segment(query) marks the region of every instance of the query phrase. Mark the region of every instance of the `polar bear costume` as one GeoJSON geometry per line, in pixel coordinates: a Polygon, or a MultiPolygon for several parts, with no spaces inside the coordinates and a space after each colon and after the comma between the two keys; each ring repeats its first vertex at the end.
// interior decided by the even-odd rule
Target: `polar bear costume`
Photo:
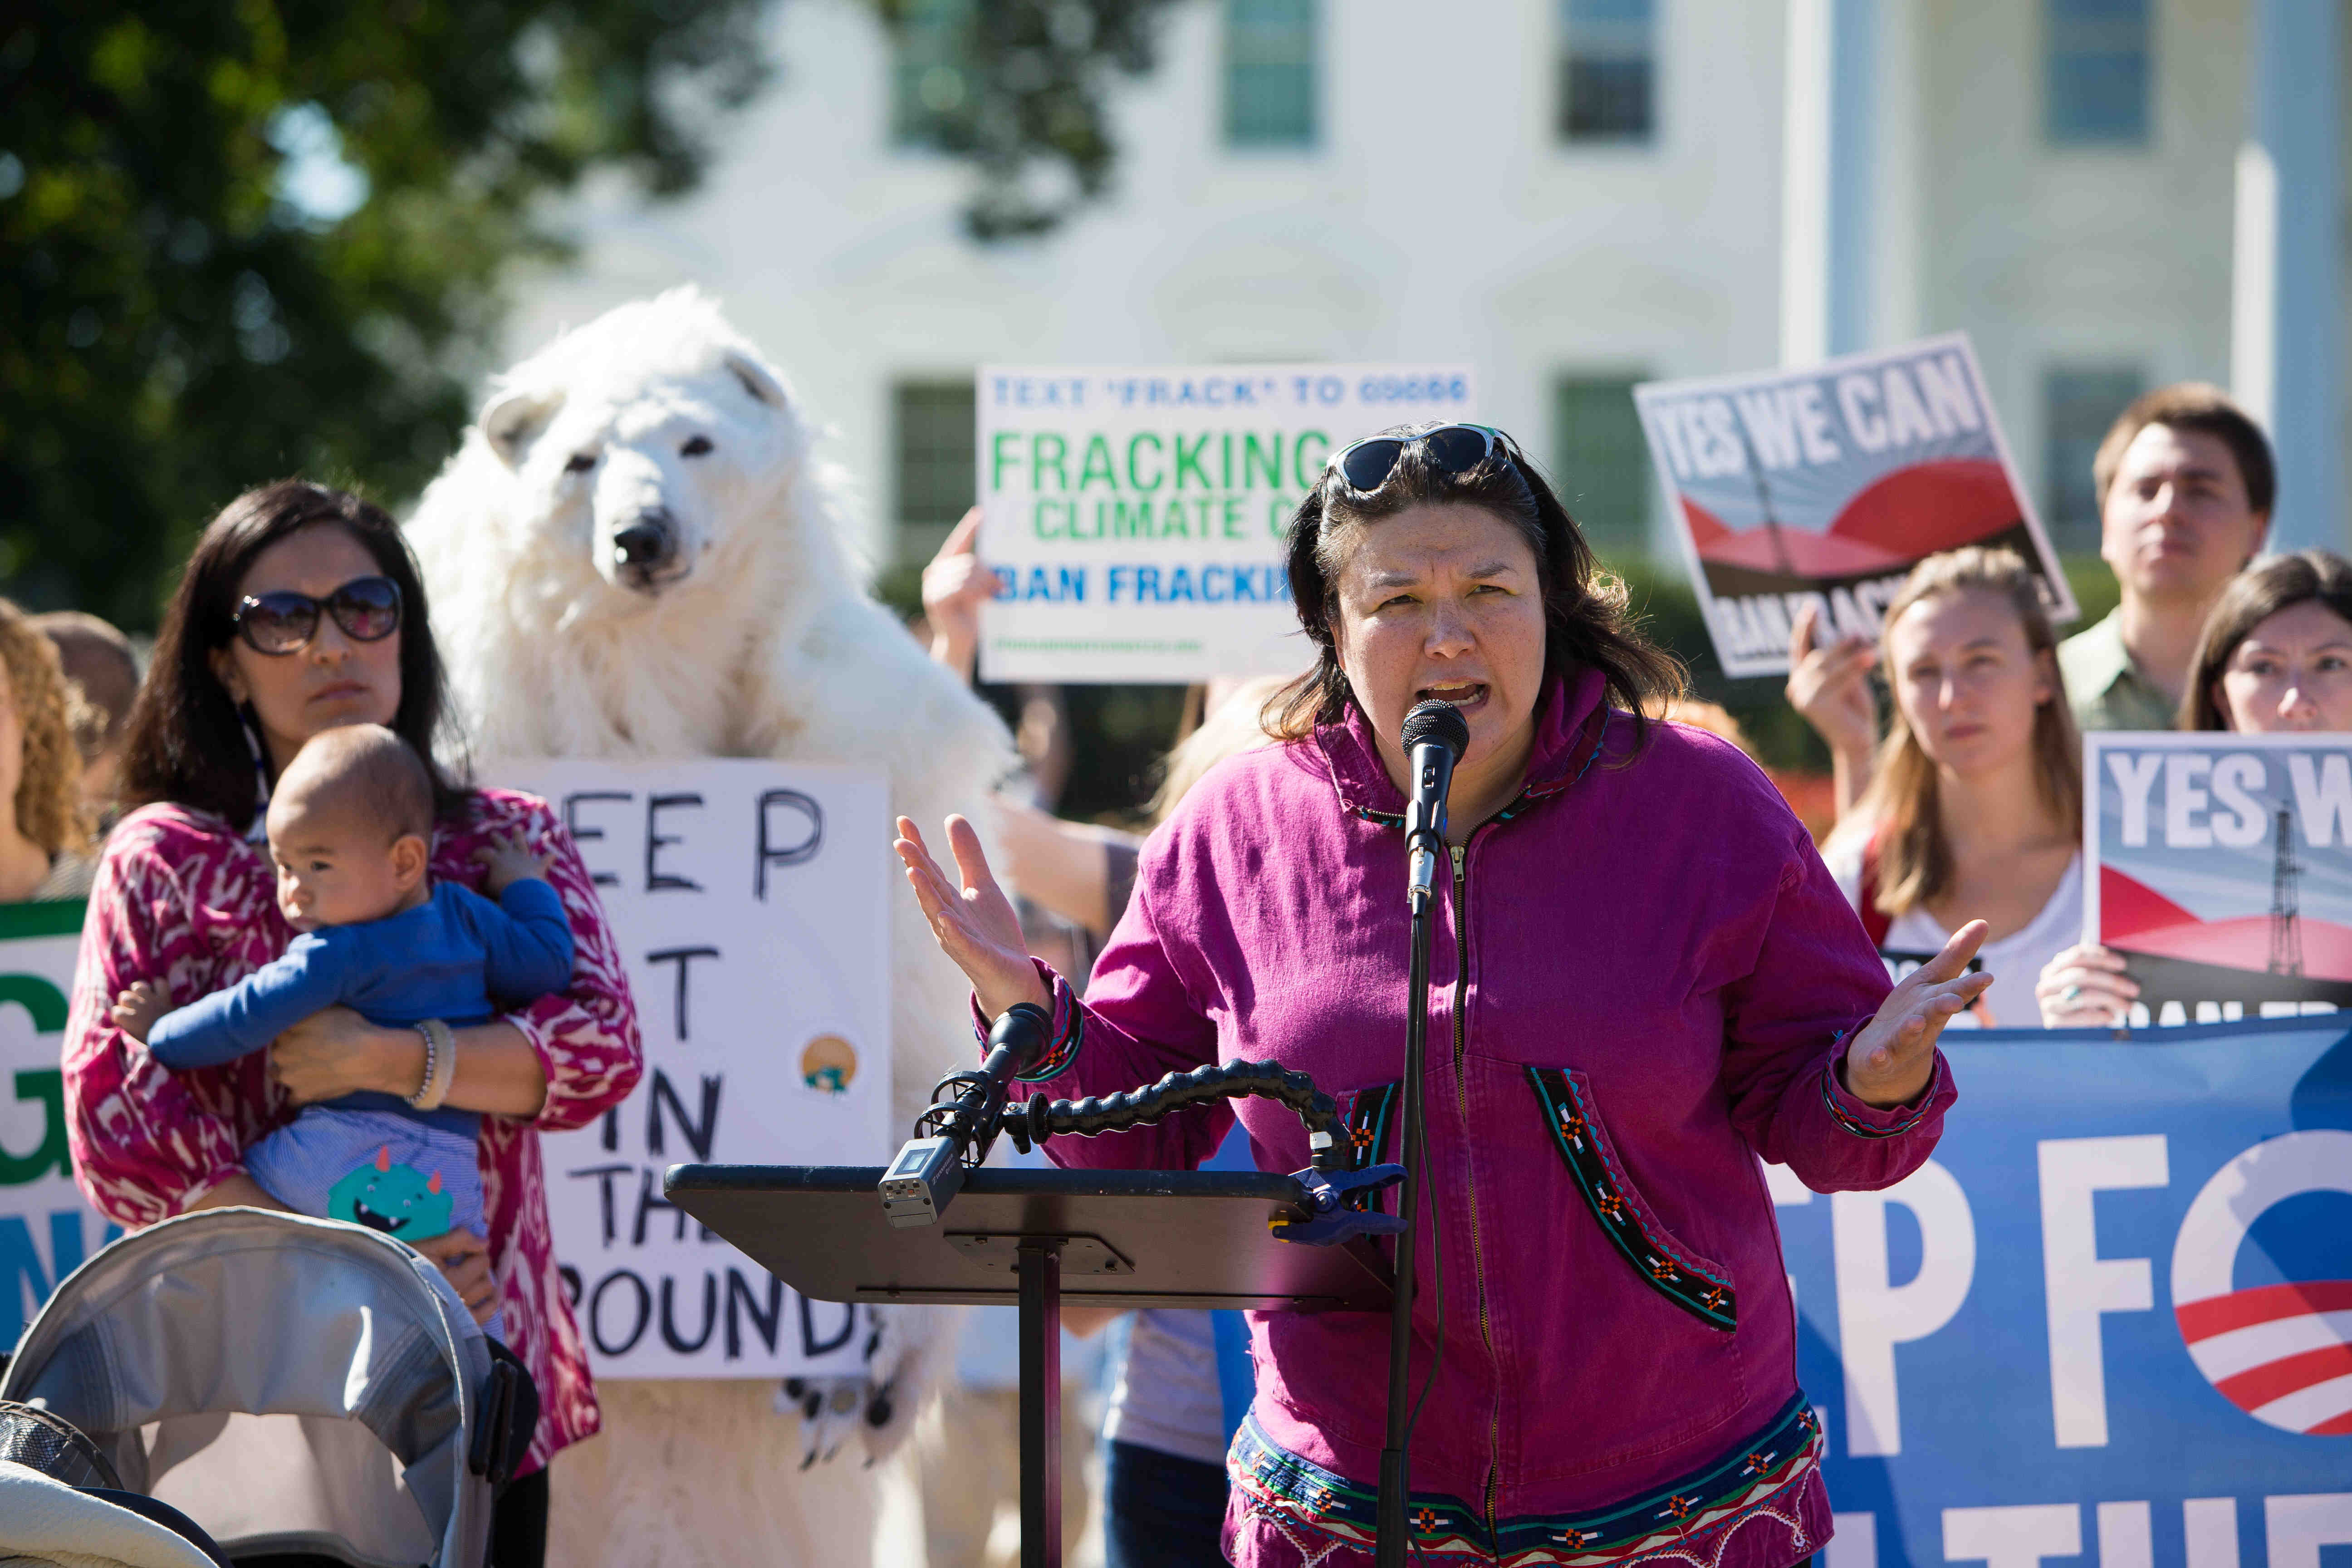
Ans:
{"type": "MultiPolygon", "coordinates": [[[[951,810],[972,816],[1015,760],[1003,725],[861,589],[839,540],[843,475],[814,459],[812,426],[782,379],[707,299],[688,288],[621,307],[567,334],[497,381],[480,417],[406,526],[430,592],[435,629],[472,744],[486,757],[754,756],[876,766],[889,777],[893,808],[932,828],[951,810]]],[[[866,1456],[887,1451],[911,1423],[933,1362],[950,1352],[946,1313],[884,1309],[867,1367],[874,1384],[894,1384],[887,1426],[866,1426],[853,1389],[830,1389],[828,1445],[856,1428],[838,1460],[803,1472],[803,1422],[772,1411],[772,1382],[626,1381],[601,1384],[604,1437],[568,1449],[554,1468],[549,1562],[619,1568],[864,1568],[877,1505],[866,1456]]],[[[970,1059],[969,993],[909,895],[893,900],[893,1129],[908,1129],[938,1077],[970,1059]]]]}

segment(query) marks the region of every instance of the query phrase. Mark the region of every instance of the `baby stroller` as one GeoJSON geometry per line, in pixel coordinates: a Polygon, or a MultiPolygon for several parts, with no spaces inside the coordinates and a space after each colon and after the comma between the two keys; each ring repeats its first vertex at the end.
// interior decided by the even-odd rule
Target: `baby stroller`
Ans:
{"type": "MultiPolygon", "coordinates": [[[[484,1335],[435,1267],[392,1238],[355,1226],[256,1209],[230,1208],[182,1215],[115,1241],[67,1278],[29,1326],[0,1380],[0,1398],[39,1407],[85,1433],[127,1489],[174,1507],[204,1529],[230,1558],[305,1553],[363,1568],[484,1568],[491,1501],[526,1450],[538,1418],[538,1393],[519,1360],[484,1335]]],[[[0,1518],[0,1562],[12,1555],[8,1521],[0,1518]]]]}

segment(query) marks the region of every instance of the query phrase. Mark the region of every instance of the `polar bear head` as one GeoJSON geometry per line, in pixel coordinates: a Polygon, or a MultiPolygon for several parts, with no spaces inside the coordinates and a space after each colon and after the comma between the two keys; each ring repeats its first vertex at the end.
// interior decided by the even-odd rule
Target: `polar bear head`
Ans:
{"type": "Polygon", "coordinates": [[[542,562],[553,544],[626,596],[655,601],[745,564],[751,550],[732,536],[753,524],[770,533],[802,511],[785,503],[807,465],[813,432],[782,377],[722,317],[715,301],[687,287],[617,308],[565,335],[498,380],[478,423],[476,437],[505,470],[507,525],[530,530],[542,562]]]}

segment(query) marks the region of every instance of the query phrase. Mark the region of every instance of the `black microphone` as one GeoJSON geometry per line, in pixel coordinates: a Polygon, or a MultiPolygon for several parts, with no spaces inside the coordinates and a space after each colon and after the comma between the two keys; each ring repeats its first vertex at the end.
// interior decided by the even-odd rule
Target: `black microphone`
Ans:
{"type": "Polygon", "coordinates": [[[1433,699],[1418,703],[1407,715],[1402,731],[1402,747],[1409,761],[1413,783],[1406,826],[1410,871],[1409,902],[1415,911],[1423,907],[1433,890],[1436,862],[1445,855],[1446,806],[1453,771],[1469,743],[1468,725],[1454,704],[1433,699]]]}
{"type": "Polygon", "coordinates": [[[1049,1045],[1052,1021],[1048,1011],[1033,1003],[1019,1003],[1006,1009],[991,1027],[981,1068],[950,1074],[934,1087],[934,1104],[918,1121],[915,1136],[905,1142],[877,1185],[884,1211],[893,1227],[935,1224],[960,1190],[967,1170],[983,1162],[995,1134],[1012,1080],[1040,1059],[1049,1045]],[[961,1090],[952,1100],[941,1102],[942,1091],[961,1090]]]}

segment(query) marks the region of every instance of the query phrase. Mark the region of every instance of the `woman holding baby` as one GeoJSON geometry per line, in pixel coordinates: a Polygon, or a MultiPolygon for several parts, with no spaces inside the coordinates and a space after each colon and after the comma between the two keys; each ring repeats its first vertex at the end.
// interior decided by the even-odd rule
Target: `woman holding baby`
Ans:
{"type": "Polygon", "coordinates": [[[543,1413],[521,1477],[499,1502],[490,1558],[503,1568],[543,1556],[549,1458],[599,1426],[594,1391],[552,1254],[537,1131],[583,1127],[627,1094],[642,1066],[635,1020],[620,957],[577,848],[543,801],[514,792],[461,787],[432,760],[444,716],[444,683],[415,567],[388,515],[356,497],[287,480],[238,497],[204,531],[170,606],[130,722],[122,795],[132,809],[107,840],[85,927],[64,1057],[72,1155],[79,1183],[96,1207],[128,1226],[228,1204],[286,1208],[248,1168],[248,1154],[311,1106],[378,1101],[478,1118],[480,1235],[464,1226],[411,1243],[436,1263],[478,1321],[501,1318],[503,1336],[537,1382],[543,1413]],[[326,924],[284,846],[263,841],[271,790],[314,736],[351,725],[383,725],[422,761],[431,796],[429,835],[351,833],[344,855],[374,878],[373,848],[423,861],[391,865],[401,889],[386,907],[412,923],[432,909],[431,890],[543,879],[570,931],[569,977],[561,987],[478,1023],[375,1024],[346,1005],[325,1006],[277,1033],[269,1049],[173,1071],[137,1039],[152,1016],[115,1011],[125,993],[178,1010],[233,986],[285,955],[300,925],[326,924]]]}

